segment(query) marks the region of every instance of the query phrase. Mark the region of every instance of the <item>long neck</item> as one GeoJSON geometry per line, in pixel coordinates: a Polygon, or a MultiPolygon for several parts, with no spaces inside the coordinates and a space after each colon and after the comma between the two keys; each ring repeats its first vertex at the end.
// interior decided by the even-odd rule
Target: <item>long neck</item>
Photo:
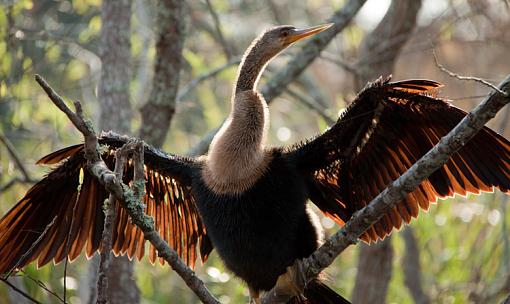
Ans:
{"type": "Polygon", "coordinates": [[[207,158],[207,168],[210,181],[219,192],[242,192],[254,182],[263,173],[267,159],[264,152],[266,134],[268,127],[268,116],[267,104],[261,95],[255,91],[258,80],[265,66],[270,59],[262,55],[257,48],[257,44],[253,44],[240,67],[232,101],[232,107],[230,115],[213,140],[211,144],[207,158]]]}
{"type": "Polygon", "coordinates": [[[266,66],[273,56],[269,55],[262,45],[256,39],[248,49],[242,59],[241,64],[239,68],[235,88],[235,95],[239,92],[256,90],[256,88],[259,78],[266,66]]]}

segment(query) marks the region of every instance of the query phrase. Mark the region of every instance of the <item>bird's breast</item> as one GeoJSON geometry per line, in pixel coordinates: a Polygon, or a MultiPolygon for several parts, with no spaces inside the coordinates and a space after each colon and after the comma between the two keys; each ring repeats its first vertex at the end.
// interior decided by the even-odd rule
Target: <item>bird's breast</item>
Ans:
{"type": "Polygon", "coordinates": [[[273,157],[269,163],[263,175],[246,191],[238,193],[219,193],[209,187],[202,175],[195,179],[193,189],[198,208],[208,234],[214,246],[228,268],[251,285],[264,286],[271,284],[295,259],[300,258],[302,254],[300,248],[305,247],[300,243],[316,244],[316,237],[314,233],[310,233],[308,238],[302,235],[303,226],[309,222],[306,210],[307,189],[304,183],[291,164],[278,157],[273,157]]]}

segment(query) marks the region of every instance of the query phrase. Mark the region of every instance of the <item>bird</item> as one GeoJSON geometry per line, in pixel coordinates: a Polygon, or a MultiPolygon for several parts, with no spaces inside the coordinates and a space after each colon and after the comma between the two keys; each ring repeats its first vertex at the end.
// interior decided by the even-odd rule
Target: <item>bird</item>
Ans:
{"type": "MultiPolygon", "coordinates": [[[[365,86],[328,129],[314,137],[287,147],[272,147],[267,144],[269,113],[267,103],[257,89],[260,77],[269,61],[295,42],[327,30],[332,23],[301,29],[288,25],[278,26],[267,29],[248,47],[239,66],[231,101],[231,112],[214,138],[206,155],[195,157],[173,155],[144,143],[146,191],[143,201],[146,206],[146,213],[154,218],[157,231],[191,268],[199,258],[204,263],[214,248],[228,270],[245,282],[249,289],[251,303],[260,303],[260,293],[271,289],[276,285],[293,296],[289,303],[350,303],[330,288],[321,277],[313,280],[300,289],[293,289],[295,277],[291,275],[295,262],[312,254],[320,245],[323,235],[308,202],[315,204],[321,212],[341,226],[409,168],[455,126],[467,113],[436,95],[442,84],[431,80],[416,79],[391,82],[391,77],[381,77],[365,86]]],[[[38,266],[76,259],[84,249],[88,258],[100,250],[104,218],[102,204],[109,194],[87,170],[83,144],[76,144],[51,153],[39,160],[38,164],[53,166],[48,175],[30,188],[22,199],[0,219],[0,274],[10,273],[36,260],[38,266]]],[[[496,188],[508,194],[510,190],[510,142],[489,128],[485,127],[441,167],[360,236],[361,241],[371,243],[381,240],[418,216],[420,209],[426,210],[439,199],[471,193],[492,192],[496,188]]],[[[112,240],[114,254],[140,259],[146,254],[142,232],[130,220],[125,210],[117,204],[112,240]]],[[[129,137],[106,131],[99,137],[103,160],[112,169],[115,163],[115,151],[129,141],[129,137]]],[[[123,182],[127,184],[132,180],[132,163],[127,161],[123,182]]],[[[150,246],[147,253],[152,264],[158,260],[155,248],[150,246]]]]}

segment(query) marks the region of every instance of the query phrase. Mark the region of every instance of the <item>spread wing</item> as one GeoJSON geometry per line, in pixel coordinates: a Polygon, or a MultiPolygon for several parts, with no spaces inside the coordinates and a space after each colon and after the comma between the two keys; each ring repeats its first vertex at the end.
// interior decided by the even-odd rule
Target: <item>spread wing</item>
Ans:
{"type": "MultiPolygon", "coordinates": [[[[85,168],[86,163],[82,144],[60,150],[44,157],[37,163],[46,164],[62,163],[28,191],[25,195],[0,221],[0,273],[7,273],[16,268],[20,268],[35,260],[39,267],[53,260],[57,263],[68,257],[72,262],[85,247],[88,258],[100,249],[104,222],[103,203],[108,197],[108,193],[85,168]]],[[[146,194],[144,198],[147,214],[154,218],[157,231],[184,260],[189,266],[194,266],[198,246],[200,246],[201,257],[204,262],[212,248],[203,225],[190,190],[193,160],[166,154],[149,146],[145,146],[145,160],[146,194]]],[[[117,215],[113,233],[113,253],[118,254],[126,254],[131,258],[136,257],[140,260],[145,254],[145,242],[142,231],[130,222],[127,212],[117,203],[116,209],[117,215]]],[[[109,132],[98,141],[106,148],[102,156],[109,168],[113,169],[115,164],[114,151],[125,143],[128,139],[109,132]]],[[[127,185],[132,178],[132,164],[127,163],[124,174],[124,181],[127,185]]],[[[154,263],[157,257],[155,248],[151,245],[149,249],[150,262],[154,263]]]]}
{"type": "MultiPolygon", "coordinates": [[[[341,225],[348,220],[354,212],[362,208],[391,183],[406,171],[427,152],[467,114],[443,100],[427,95],[441,85],[435,82],[426,80],[411,80],[393,83],[379,79],[366,87],[333,126],[321,135],[306,143],[299,145],[288,151],[288,155],[296,161],[299,168],[307,177],[310,190],[310,198],[324,213],[341,225]]],[[[408,223],[412,217],[417,217],[420,209],[428,210],[430,203],[436,202],[438,198],[450,197],[456,194],[465,195],[469,193],[491,192],[495,187],[508,194],[510,187],[510,142],[490,129],[485,127],[444,165],[427,179],[392,210],[363,234],[361,238],[367,242],[375,241],[389,235],[394,228],[400,228],[403,222],[408,223]]]]}

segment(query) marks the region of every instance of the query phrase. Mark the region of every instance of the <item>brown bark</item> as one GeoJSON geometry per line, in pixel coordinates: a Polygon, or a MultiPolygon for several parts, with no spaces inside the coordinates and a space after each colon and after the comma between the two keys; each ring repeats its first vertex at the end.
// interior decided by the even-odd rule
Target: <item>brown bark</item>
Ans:
{"type": "Polygon", "coordinates": [[[102,3],[101,23],[102,21],[101,36],[101,77],[98,86],[98,97],[100,104],[100,128],[104,130],[115,130],[122,133],[129,133],[131,126],[132,113],[131,106],[129,102],[129,88],[131,69],[130,65],[131,59],[130,27],[131,9],[131,0],[121,0],[117,1],[107,0],[102,3]]]}
{"type": "MultiPolygon", "coordinates": [[[[101,59],[102,67],[98,90],[98,98],[100,102],[100,128],[104,130],[113,130],[120,133],[130,134],[132,114],[129,95],[129,88],[131,72],[131,49],[130,36],[131,0],[123,0],[117,1],[107,0],[102,3],[101,19],[102,23],[101,34],[101,59]]],[[[107,295],[108,303],[138,303],[140,299],[139,291],[134,278],[134,267],[127,257],[114,257],[110,254],[112,260],[107,271],[108,282],[107,295]]],[[[96,291],[92,290],[92,300],[96,291]]],[[[90,267],[97,267],[93,263],[90,267]]]]}
{"type": "MultiPolygon", "coordinates": [[[[391,74],[398,55],[411,35],[416,23],[416,18],[421,6],[421,0],[393,0],[386,14],[379,24],[364,40],[360,48],[360,56],[356,67],[357,71],[355,79],[356,88],[360,91],[368,81],[375,79],[381,75],[387,75],[391,74]]],[[[356,283],[353,290],[353,303],[384,303],[392,274],[392,267],[393,251],[390,238],[371,246],[362,245],[360,249],[356,283]]]]}
{"type": "Polygon", "coordinates": [[[142,124],[139,133],[141,138],[157,147],[161,147],[166,137],[172,119],[175,112],[177,94],[179,82],[179,75],[182,63],[182,49],[185,37],[184,4],[183,0],[166,0],[159,3],[157,24],[158,26],[158,38],[156,44],[156,54],[154,72],[154,77],[152,85],[151,94],[147,103],[141,108],[142,118],[142,124]]]}
{"type": "Polygon", "coordinates": [[[388,289],[389,282],[392,276],[392,264],[394,252],[389,237],[385,241],[374,244],[370,246],[365,244],[361,244],[361,250],[359,256],[358,269],[358,273],[355,284],[355,288],[351,299],[353,303],[384,303],[388,289]]]}

